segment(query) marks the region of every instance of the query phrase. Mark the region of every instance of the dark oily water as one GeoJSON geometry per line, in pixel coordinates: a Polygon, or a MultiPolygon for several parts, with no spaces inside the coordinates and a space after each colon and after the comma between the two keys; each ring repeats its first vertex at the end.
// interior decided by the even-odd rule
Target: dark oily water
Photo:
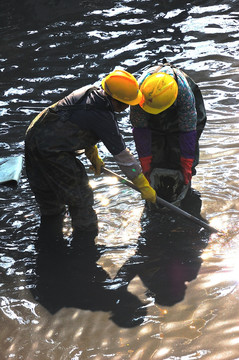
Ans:
{"type": "MultiPolygon", "coordinates": [[[[24,134],[30,122],[40,109],[52,103],[77,88],[90,83],[99,85],[102,77],[119,65],[137,76],[149,65],[155,64],[164,57],[186,71],[199,83],[204,96],[209,120],[201,139],[201,160],[193,181],[194,194],[184,203],[185,210],[201,216],[223,232],[212,235],[170,212],[147,214],[139,193],[106,177],[95,178],[89,173],[95,196],[95,207],[99,217],[100,233],[97,240],[100,255],[93,253],[85,255],[39,255],[35,249],[39,219],[38,209],[23,171],[18,187],[0,186],[0,267],[1,271],[0,294],[1,326],[0,343],[0,359],[50,360],[87,359],[142,360],[157,359],[239,359],[238,304],[239,300],[238,277],[239,234],[238,171],[239,143],[238,106],[239,65],[238,45],[239,9],[237,1],[195,1],[188,3],[173,0],[157,2],[147,0],[99,1],[29,1],[19,2],[3,0],[0,5],[1,48],[0,52],[1,94],[0,104],[1,124],[0,139],[1,157],[24,154],[24,134]]],[[[127,111],[119,117],[120,127],[129,148],[136,153],[127,111]]],[[[100,144],[100,151],[109,169],[119,172],[110,153],[100,144]]],[[[70,236],[70,223],[66,218],[65,237],[70,236]]]]}

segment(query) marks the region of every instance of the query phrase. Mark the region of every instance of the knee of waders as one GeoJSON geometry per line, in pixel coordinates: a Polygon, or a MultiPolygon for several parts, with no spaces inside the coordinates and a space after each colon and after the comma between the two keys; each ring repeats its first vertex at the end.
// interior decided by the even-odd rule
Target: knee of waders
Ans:
{"type": "Polygon", "coordinates": [[[69,210],[72,221],[72,227],[74,232],[74,230],[81,231],[86,231],[91,230],[95,231],[96,229],[98,232],[98,221],[96,213],[92,206],[82,207],[69,206],[69,210]]]}

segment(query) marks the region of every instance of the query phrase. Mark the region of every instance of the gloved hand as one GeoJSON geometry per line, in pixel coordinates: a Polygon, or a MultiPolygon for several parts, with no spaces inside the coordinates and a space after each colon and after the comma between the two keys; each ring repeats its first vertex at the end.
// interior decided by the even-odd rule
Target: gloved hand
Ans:
{"type": "Polygon", "coordinates": [[[156,198],[157,196],[155,191],[150,185],[148,181],[144,175],[142,174],[144,173],[140,173],[137,177],[132,180],[132,181],[136,187],[140,190],[142,198],[149,201],[153,203],[156,203],[156,198]]]}
{"type": "Polygon", "coordinates": [[[151,171],[151,167],[152,155],[148,156],[139,158],[141,165],[142,170],[144,175],[145,175],[148,180],[149,180],[150,173],[151,171]]]}
{"type": "Polygon", "coordinates": [[[95,145],[85,150],[85,153],[87,157],[90,161],[92,165],[91,167],[90,165],[90,169],[94,171],[95,175],[98,176],[101,174],[101,168],[105,165],[103,161],[99,156],[98,151],[98,149],[96,145],[95,145]]]}
{"type": "Polygon", "coordinates": [[[192,171],[193,159],[189,159],[181,157],[180,161],[182,173],[184,178],[184,182],[186,186],[191,180],[192,176],[192,171]]]}

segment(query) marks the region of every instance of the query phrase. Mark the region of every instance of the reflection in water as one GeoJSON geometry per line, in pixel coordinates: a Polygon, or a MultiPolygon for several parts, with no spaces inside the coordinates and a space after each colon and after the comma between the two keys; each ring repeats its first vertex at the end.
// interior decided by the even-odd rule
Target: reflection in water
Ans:
{"type": "MultiPolygon", "coordinates": [[[[203,249],[207,246],[209,235],[206,231],[202,231],[193,225],[183,220],[172,215],[174,220],[170,219],[170,214],[156,213],[146,208],[142,218],[142,230],[137,251],[119,271],[115,280],[127,285],[134,277],[138,275],[148,290],[151,295],[159,305],[171,306],[184,299],[186,288],[186,282],[189,282],[196,278],[202,262],[201,256],[203,249]]],[[[201,203],[200,194],[193,190],[189,192],[182,202],[182,209],[196,217],[200,218],[201,203]]]]}
{"type": "MultiPolygon", "coordinates": [[[[58,234],[59,228],[53,231],[52,224],[44,227],[39,233],[35,280],[30,281],[36,284],[31,290],[34,298],[52,314],[67,306],[85,310],[110,312],[112,321],[119,326],[128,328],[140,325],[148,314],[146,308],[136,295],[129,292],[127,288],[130,282],[135,276],[139,276],[147,290],[147,295],[155,298],[156,303],[166,306],[171,306],[184,299],[186,288],[186,283],[196,278],[202,262],[200,255],[203,249],[207,246],[208,234],[196,228],[191,224],[178,219],[172,221],[170,214],[152,211],[146,207],[142,219],[142,231],[136,252],[118,272],[115,278],[111,279],[106,271],[97,263],[101,254],[109,250],[103,247],[97,247],[94,243],[95,234],[86,231],[84,239],[79,240],[85,244],[85,249],[69,246],[68,250],[57,247],[57,242],[45,252],[45,242],[49,241],[53,244],[58,234]]],[[[200,195],[193,190],[183,201],[182,208],[193,215],[200,218],[201,202],[200,195]]]]}
{"type": "MultiPolygon", "coordinates": [[[[17,189],[0,187],[0,265],[1,269],[0,300],[1,320],[0,359],[78,360],[94,358],[101,360],[112,358],[116,360],[161,360],[174,358],[215,359],[229,360],[238,358],[238,288],[236,258],[238,251],[238,218],[239,214],[238,169],[238,84],[238,28],[239,16],[237,0],[197,0],[186,3],[182,0],[164,0],[159,2],[127,0],[78,1],[48,0],[30,1],[1,0],[0,7],[1,52],[0,56],[1,90],[0,108],[1,122],[0,141],[1,157],[23,154],[25,129],[39,110],[34,107],[44,107],[86,83],[99,83],[99,79],[119,65],[138,76],[139,69],[160,61],[164,57],[190,73],[202,90],[208,116],[208,121],[201,140],[201,160],[192,184],[202,195],[202,214],[214,227],[225,229],[225,237],[221,238],[216,234],[210,237],[209,244],[203,252],[203,264],[199,257],[208,240],[207,234],[170,213],[154,215],[145,212],[141,221],[142,231],[139,238],[139,213],[142,209],[139,196],[121,186],[118,194],[111,195],[103,179],[97,180],[95,190],[96,206],[102,226],[101,231],[102,243],[112,247],[98,249],[101,255],[92,253],[88,264],[82,256],[56,254],[54,258],[43,253],[35,254],[36,225],[40,219],[24,173],[17,189]],[[132,305],[128,313],[118,300],[129,296],[132,305]],[[163,318],[158,311],[161,303],[173,304],[163,318]],[[81,306],[87,308],[84,299],[88,299],[90,308],[104,311],[80,311],[81,306]],[[82,268],[88,268],[89,276],[85,275],[88,283],[82,277],[82,268]],[[120,244],[127,246],[118,251],[112,246],[120,244]],[[97,300],[91,289],[90,280],[96,289],[97,300]],[[77,307],[64,309],[57,311],[63,306],[69,306],[74,303],[77,307]],[[145,285],[143,291],[138,282],[138,275],[145,285]],[[104,208],[99,199],[109,200],[104,208]],[[42,308],[36,300],[37,295],[44,304],[42,308]],[[128,209],[138,211],[133,217],[128,209]],[[137,285],[137,298],[132,296],[137,285]],[[149,295],[141,296],[145,288],[149,295]],[[139,321],[135,309],[140,309],[139,321]],[[179,279],[175,284],[175,271],[179,279]],[[146,305],[149,299],[153,299],[150,305],[146,305]],[[138,248],[133,256],[138,239],[138,248]],[[37,255],[37,266],[33,265],[37,255]],[[34,270],[41,276],[36,277],[34,270]],[[128,262],[119,269],[128,258],[128,262]],[[196,276],[196,281],[189,281],[196,276]]],[[[120,128],[131,151],[135,150],[127,112],[120,120],[120,128]]],[[[111,157],[103,150],[109,168],[115,171],[111,157]]]]}
{"type": "Polygon", "coordinates": [[[74,246],[68,247],[68,250],[59,248],[56,239],[60,229],[55,229],[55,236],[51,225],[49,223],[48,229],[45,225],[44,231],[40,231],[40,235],[38,241],[38,252],[35,271],[36,275],[35,279],[31,278],[31,284],[35,283],[32,292],[34,298],[52,314],[54,314],[61,309],[67,307],[72,307],[85,310],[111,312],[111,318],[118,326],[127,327],[132,327],[141,324],[146,313],[145,309],[142,308],[142,304],[136,296],[130,293],[124,287],[114,288],[103,287],[105,283],[110,281],[108,274],[97,264],[100,254],[94,243],[95,234],[90,232],[85,232],[84,238],[78,239],[83,244],[85,244],[85,248],[74,246]],[[45,243],[46,239],[56,245],[50,248],[46,251],[45,243]],[[51,238],[48,237],[51,232],[51,238]]]}

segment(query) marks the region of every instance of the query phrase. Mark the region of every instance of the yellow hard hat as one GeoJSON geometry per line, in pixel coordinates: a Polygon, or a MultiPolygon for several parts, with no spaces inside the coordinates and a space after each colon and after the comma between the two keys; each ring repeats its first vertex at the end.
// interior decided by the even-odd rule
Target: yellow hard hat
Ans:
{"type": "Polygon", "coordinates": [[[139,104],[142,99],[142,95],[137,81],[134,76],[126,71],[122,70],[115,70],[107,76],[102,80],[102,87],[105,92],[113,98],[123,103],[130,105],[135,105],[139,104]]]}
{"type": "Polygon", "coordinates": [[[139,105],[140,105],[143,110],[149,113],[153,114],[157,114],[162,112],[171,106],[175,101],[177,97],[178,93],[178,86],[175,80],[171,75],[164,73],[160,73],[160,72],[147,76],[140,87],[140,89],[143,95],[143,98],[139,105]]]}

